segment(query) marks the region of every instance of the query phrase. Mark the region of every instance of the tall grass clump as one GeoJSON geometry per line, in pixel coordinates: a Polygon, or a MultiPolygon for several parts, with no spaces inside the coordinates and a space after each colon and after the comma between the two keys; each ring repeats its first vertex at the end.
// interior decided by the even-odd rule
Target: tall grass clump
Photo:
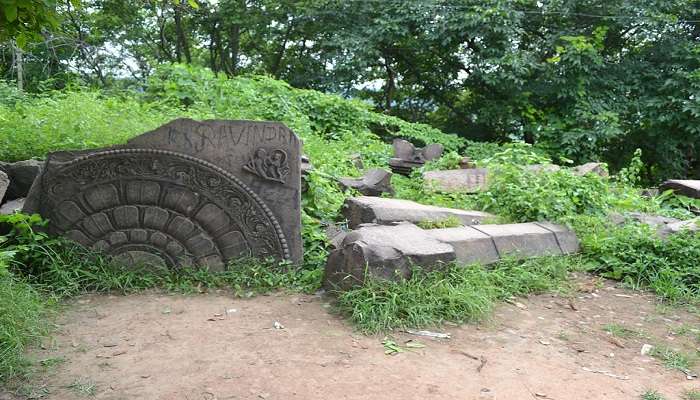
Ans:
{"type": "Polygon", "coordinates": [[[443,270],[427,271],[417,268],[409,279],[394,281],[370,278],[360,287],[338,293],[337,306],[339,311],[348,317],[363,332],[370,333],[405,328],[420,328],[437,326],[445,322],[461,323],[482,321],[489,316],[496,301],[529,294],[564,289],[568,271],[579,265],[580,261],[577,257],[545,257],[525,261],[505,260],[490,268],[475,265],[463,266],[453,265],[443,270]]]}
{"type": "Polygon", "coordinates": [[[7,381],[24,374],[29,364],[24,354],[27,347],[38,342],[49,330],[49,306],[46,301],[35,288],[9,271],[8,264],[12,260],[13,253],[6,251],[0,251],[0,383],[7,381]]]}

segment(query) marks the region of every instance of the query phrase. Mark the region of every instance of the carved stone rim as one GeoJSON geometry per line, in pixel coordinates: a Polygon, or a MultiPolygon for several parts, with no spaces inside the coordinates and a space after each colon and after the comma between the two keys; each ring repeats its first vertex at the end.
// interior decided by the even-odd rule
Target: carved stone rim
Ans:
{"type": "Polygon", "coordinates": [[[211,163],[196,157],[177,152],[166,150],[139,148],[126,148],[124,149],[119,149],[100,151],[81,156],[61,166],[60,169],[68,168],[75,164],[97,157],[124,154],[131,154],[135,153],[161,155],[179,157],[219,173],[236,184],[257,203],[259,204],[265,214],[271,221],[275,232],[280,242],[285,260],[290,260],[291,258],[287,241],[282,230],[281,226],[270,209],[260,197],[242,181],[228,171],[211,163]]]}

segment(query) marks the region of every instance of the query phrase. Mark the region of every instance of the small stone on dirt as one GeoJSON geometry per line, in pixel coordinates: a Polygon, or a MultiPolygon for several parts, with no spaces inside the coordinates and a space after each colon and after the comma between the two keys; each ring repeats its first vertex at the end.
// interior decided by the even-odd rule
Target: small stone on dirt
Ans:
{"type": "Polygon", "coordinates": [[[650,354],[654,347],[652,345],[648,344],[643,344],[642,348],[641,346],[640,354],[642,355],[646,355],[650,354]]]}
{"type": "Polygon", "coordinates": [[[274,321],[273,325],[274,329],[276,329],[280,330],[285,329],[284,325],[283,325],[279,322],[278,321],[274,321]]]}

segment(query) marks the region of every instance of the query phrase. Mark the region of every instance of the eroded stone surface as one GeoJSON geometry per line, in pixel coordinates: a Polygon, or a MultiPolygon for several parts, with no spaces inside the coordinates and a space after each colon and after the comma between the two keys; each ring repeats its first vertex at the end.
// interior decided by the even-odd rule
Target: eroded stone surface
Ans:
{"type": "Polygon", "coordinates": [[[494,263],[505,257],[519,259],[540,256],[570,254],[579,251],[579,244],[574,233],[563,226],[543,222],[534,223],[496,225],[481,225],[452,228],[423,230],[412,224],[404,223],[390,226],[364,225],[358,229],[347,234],[339,245],[331,253],[326,264],[326,283],[329,288],[343,289],[363,283],[368,275],[376,278],[396,280],[410,277],[414,264],[428,269],[439,268],[454,260],[460,265],[479,263],[484,265],[494,263]]]}
{"type": "Polygon", "coordinates": [[[432,206],[424,205],[408,200],[364,196],[346,199],[342,212],[348,221],[348,225],[352,229],[364,223],[373,223],[385,225],[404,221],[414,223],[429,221],[439,221],[452,217],[457,218],[463,225],[472,225],[482,223],[485,219],[494,217],[493,215],[485,212],[468,210],[463,210],[432,206]]]}
{"type": "Polygon", "coordinates": [[[381,196],[384,192],[390,195],[394,195],[394,190],[391,184],[392,173],[382,169],[371,169],[365,173],[361,178],[340,178],[339,182],[344,189],[352,188],[357,190],[362,194],[366,196],[381,196]]]}
{"type": "Polygon", "coordinates": [[[404,175],[410,175],[412,169],[420,167],[424,165],[426,161],[430,161],[439,158],[442,154],[445,148],[440,144],[431,144],[423,148],[417,148],[411,143],[405,140],[397,138],[393,140],[394,157],[390,159],[389,164],[393,172],[404,175]]]}
{"type": "Polygon", "coordinates": [[[21,212],[25,201],[24,197],[17,199],[11,200],[3,204],[0,208],[0,214],[7,215],[12,214],[16,212],[21,212]]]}
{"type": "Polygon", "coordinates": [[[608,177],[609,175],[606,164],[605,163],[589,162],[590,163],[583,164],[572,168],[572,172],[576,175],[582,176],[586,174],[591,173],[596,174],[602,177],[608,177]]]}
{"type": "Polygon", "coordinates": [[[661,192],[671,189],[676,193],[682,195],[694,198],[700,198],[700,180],[668,180],[661,184],[659,188],[661,192]]]}
{"type": "Polygon", "coordinates": [[[10,180],[10,184],[7,190],[5,198],[6,201],[26,197],[35,179],[41,172],[44,162],[42,161],[30,159],[11,163],[6,163],[0,162],[0,170],[6,173],[10,180]]]}
{"type": "Polygon", "coordinates": [[[423,230],[412,224],[400,224],[393,226],[370,225],[351,232],[346,235],[336,250],[332,251],[328,258],[325,277],[327,285],[334,288],[346,288],[362,284],[367,275],[379,278],[392,280],[410,277],[412,266],[420,266],[428,268],[437,267],[441,264],[450,262],[455,260],[455,252],[451,246],[430,237],[423,230]]]}
{"type": "Polygon", "coordinates": [[[691,232],[696,232],[700,231],[700,218],[695,218],[688,220],[684,221],[680,221],[667,224],[657,230],[657,234],[660,238],[665,239],[671,235],[686,231],[691,232]]]}
{"type": "Polygon", "coordinates": [[[51,221],[49,228],[52,233],[62,234],[88,247],[99,250],[131,263],[161,264],[170,267],[197,265],[215,270],[223,269],[227,261],[242,257],[275,257],[299,262],[301,258],[300,213],[300,142],[294,133],[280,123],[240,121],[196,121],[181,118],[131,140],[125,146],[80,152],[50,153],[45,170],[34,186],[24,209],[29,212],[38,212],[51,221]]]}
{"type": "Polygon", "coordinates": [[[0,172],[0,204],[2,204],[4,198],[8,187],[9,187],[10,183],[10,182],[9,178],[5,172],[1,171],[0,172]]]}
{"type": "Polygon", "coordinates": [[[453,191],[476,192],[487,187],[488,181],[488,170],[484,168],[471,168],[467,169],[447,170],[428,171],[424,173],[424,179],[427,184],[436,189],[444,191],[453,191]]]}

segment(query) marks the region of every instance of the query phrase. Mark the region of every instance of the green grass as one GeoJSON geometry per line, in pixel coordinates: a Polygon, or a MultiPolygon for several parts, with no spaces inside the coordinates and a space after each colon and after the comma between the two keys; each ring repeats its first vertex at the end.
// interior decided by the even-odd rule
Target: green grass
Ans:
{"type": "Polygon", "coordinates": [[[437,220],[426,220],[418,222],[418,226],[423,229],[435,229],[457,227],[464,225],[456,216],[451,216],[446,218],[437,220]]]}
{"type": "Polygon", "coordinates": [[[665,400],[665,399],[661,394],[656,391],[652,390],[649,390],[642,394],[640,398],[643,400],[665,400]]]}
{"type": "Polygon", "coordinates": [[[504,261],[488,269],[477,265],[465,266],[452,266],[442,271],[424,272],[417,269],[410,279],[395,282],[370,278],[364,285],[345,292],[338,293],[337,309],[352,320],[361,331],[368,333],[386,331],[398,328],[411,328],[432,327],[448,321],[458,323],[480,321],[488,317],[496,301],[516,296],[566,289],[568,271],[580,263],[577,257],[555,257],[533,259],[522,262],[510,260],[504,261]]]}
{"type": "Polygon", "coordinates": [[[7,271],[0,260],[0,382],[7,381],[23,375],[27,372],[29,363],[24,357],[24,353],[28,346],[36,343],[49,332],[49,306],[44,298],[31,286],[7,271]]]}
{"type": "Polygon", "coordinates": [[[654,346],[654,347],[650,353],[651,356],[663,362],[666,368],[679,370],[683,372],[689,371],[694,365],[696,361],[696,358],[690,354],[684,353],[673,349],[665,345],[654,346]]]}
{"type": "Polygon", "coordinates": [[[700,400],[700,390],[689,390],[685,391],[682,397],[683,400],[700,400]]]}
{"type": "Polygon", "coordinates": [[[643,336],[642,332],[629,328],[628,328],[623,325],[615,323],[609,323],[611,324],[606,324],[603,328],[604,331],[611,334],[613,336],[620,338],[626,339],[630,338],[643,336]]]}
{"type": "Polygon", "coordinates": [[[86,397],[91,397],[95,395],[97,391],[97,386],[95,382],[88,378],[80,377],[75,380],[66,387],[71,390],[75,393],[81,396],[86,397]]]}

